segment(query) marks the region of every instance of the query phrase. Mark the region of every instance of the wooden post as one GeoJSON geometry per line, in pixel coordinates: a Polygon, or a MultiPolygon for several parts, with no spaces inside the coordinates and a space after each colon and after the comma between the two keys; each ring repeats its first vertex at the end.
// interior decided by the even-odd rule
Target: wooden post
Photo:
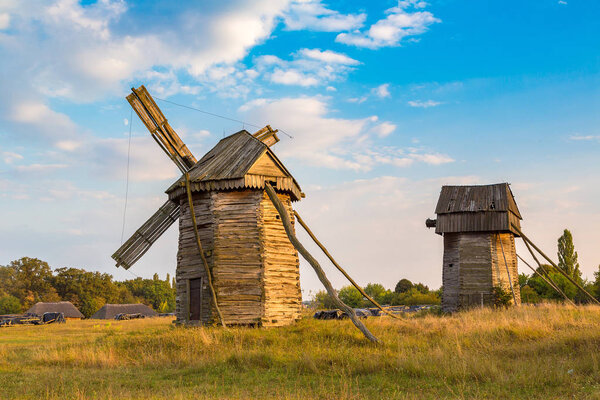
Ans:
{"type": "Polygon", "coordinates": [[[502,253],[504,260],[505,265],[507,272],[509,282],[511,291],[512,293],[514,304],[516,306],[518,306],[516,299],[515,291],[514,290],[512,280],[509,269],[504,251],[503,246],[502,240],[499,234],[497,234],[497,239],[499,239],[500,244],[502,253]]]}
{"type": "MultiPolygon", "coordinates": [[[[184,175],[188,201],[193,225],[194,232],[197,244],[198,249],[206,271],[208,279],[208,283],[211,293],[212,297],[220,322],[223,327],[227,327],[224,320],[218,304],[215,290],[212,283],[211,271],[208,264],[203,251],[202,246],[200,239],[197,225],[196,218],[193,206],[193,202],[189,179],[189,174],[186,172],[184,175]]],[[[187,306],[189,310],[189,300],[187,306]]]]}
{"type": "Polygon", "coordinates": [[[401,319],[401,318],[384,309],[381,305],[366,293],[347,273],[333,258],[331,255],[321,242],[317,239],[313,233],[302,219],[298,213],[294,210],[293,212],[297,220],[304,229],[313,240],[325,254],[334,265],[351,283],[360,293],[379,309],[388,315],[392,317],[397,319],[401,319]]]}
{"type": "Polygon", "coordinates": [[[282,222],[287,235],[292,244],[314,269],[319,279],[325,287],[336,306],[346,313],[355,325],[364,335],[368,339],[373,342],[380,342],[366,327],[357,317],[353,309],[342,302],[339,298],[318,262],[303,246],[296,237],[292,227],[289,215],[277,195],[270,183],[265,181],[265,190],[280,216],[282,222]]]}
{"type": "Polygon", "coordinates": [[[536,274],[541,278],[556,291],[560,294],[570,303],[575,306],[576,306],[574,302],[565,294],[551,281],[550,281],[545,277],[537,271],[519,255],[517,253],[517,257],[522,261],[536,274]]]}
{"type": "Polygon", "coordinates": [[[594,302],[600,305],[600,302],[589,293],[575,281],[559,267],[544,253],[526,236],[525,236],[515,224],[511,224],[516,231],[523,239],[523,240],[527,242],[541,255],[560,273],[585,294],[594,302]]]}

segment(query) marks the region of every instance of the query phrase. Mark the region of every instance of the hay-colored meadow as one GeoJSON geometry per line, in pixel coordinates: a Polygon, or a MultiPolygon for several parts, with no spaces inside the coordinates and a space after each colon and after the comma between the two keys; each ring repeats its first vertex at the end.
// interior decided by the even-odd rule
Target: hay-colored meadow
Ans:
{"type": "Polygon", "coordinates": [[[408,316],[400,320],[384,317],[366,319],[366,325],[384,344],[374,345],[365,340],[349,321],[318,321],[307,317],[290,327],[267,329],[241,328],[185,328],[173,326],[171,319],[160,318],[128,321],[70,321],[63,325],[17,326],[0,329],[0,399],[188,399],[192,398],[261,399],[313,399],[534,398],[553,399],[576,398],[600,398],[600,307],[590,306],[580,308],[547,305],[538,307],[525,306],[507,310],[475,310],[448,316],[408,316]]]}

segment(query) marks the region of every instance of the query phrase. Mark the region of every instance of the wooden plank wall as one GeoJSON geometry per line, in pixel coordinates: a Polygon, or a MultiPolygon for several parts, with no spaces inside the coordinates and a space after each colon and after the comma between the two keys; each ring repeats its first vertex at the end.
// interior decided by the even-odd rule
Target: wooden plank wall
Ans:
{"type": "Polygon", "coordinates": [[[485,232],[512,231],[513,229],[510,224],[513,223],[520,228],[520,221],[518,217],[510,211],[506,212],[497,211],[495,212],[490,211],[488,212],[480,211],[482,212],[472,212],[443,214],[439,214],[437,218],[436,229],[436,233],[445,233],[450,232],[454,233],[463,232],[485,232]]]}
{"type": "Polygon", "coordinates": [[[460,263],[459,254],[460,234],[456,233],[448,233],[444,235],[444,239],[443,272],[442,270],[443,278],[442,306],[443,312],[455,312],[458,308],[459,282],[459,277],[460,263]]]}
{"type": "MultiPolygon", "coordinates": [[[[301,293],[299,277],[299,260],[297,252],[287,237],[283,225],[275,208],[265,192],[260,205],[261,215],[259,224],[261,228],[261,237],[263,246],[262,253],[264,268],[264,293],[265,297],[264,312],[262,326],[279,326],[288,325],[300,318],[301,304],[301,293]]],[[[291,217],[291,224],[295,223],[290,196],[286,194],[277,194],[291,217]]]]}
{"type": "Polygon", "coordinates": [[[514,235],[510,233],[490,233],[491,238],[492,270],[492,280],[494,286],[499,285],[510,293],[510,284],[506,266],[502,252],[503,247],[504,253],[509,270],[518,305],[521,303],[518,279],[518,262],[516,254],[514,235]],[[500,243],[502,241],[502,247],[500,243]]]}
{"type": "MultiPolygon", "coordinates": [[[[179,220],[179,247],[177,257],[176,284],[176,323],[184,323],[188,320],[189,311],[187,280],[199,277],[203,278],[202,299],[202,322],[206,323],[213,317],[211,311],[211,297],[209,289],[206,283],[207,279],[205,268],[199,255],[191,218],[189,205],[186,197],[182,197],[180,201],[181,213],[179,220]]],[[[193,193],[194,210],[196,214],[200,238],[209,266],[212,266],[214,261],[213,254],[214,245],[213,240],[215,224],[212,209],[212,203],[209,192],[193,193]]]]}
{"type": "Polygon", "coordinates": [[[215,239],[214,254],[215,264],[213,276],[220,308],[226,323],[231,324],[261,324],[263,312],[263,276],[261,256],[261,242],[258,221],[263,190],[257,190],[247,189],[238,191],[212,192],[211,196],[216,223],[215,228],[215,239]]]}
{"type": "Polygon", "coordinates": [[[490,233],[459,233],[460,243],[459,257],[460,259],[459,308],[466,308],[490,304],[491,299],[492,281],[491,267],[492,263],[490,233]]]}

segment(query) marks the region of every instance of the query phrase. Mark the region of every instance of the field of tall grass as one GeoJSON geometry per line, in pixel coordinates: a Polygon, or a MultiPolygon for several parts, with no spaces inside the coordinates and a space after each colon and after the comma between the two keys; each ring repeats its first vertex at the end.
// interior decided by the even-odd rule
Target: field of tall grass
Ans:
{"type": "Polygon", "coordinates": [[[258,399],[323,399],[524,398],[531,399],[600,398],[600,307],[589,306],[580,308],[547,305],[504,310],[475,310],[448,316],[422,315],[395,320],[388,317],[366,319],[366,324],[384,343],[376,346],[365,340],[349,321],[322,321],[306,318],[291,327],[268,329],[238,328],[185,328],[172,326],[171,319],[162,318],[126,321],[70,321],[62,325],[34,326],[16,326],[0,329],[0,399],[189,399],[193,398],[258,399]]]}

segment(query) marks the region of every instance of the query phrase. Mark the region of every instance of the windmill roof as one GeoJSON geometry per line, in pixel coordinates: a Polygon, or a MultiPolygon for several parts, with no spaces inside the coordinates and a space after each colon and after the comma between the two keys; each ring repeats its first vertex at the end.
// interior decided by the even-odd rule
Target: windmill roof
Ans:
{"type": "Polygon", "coordinates": [[[436,214],[444,214],[487,211],[485,212],[495,212],[510,211],[520,219],[522,218],[509,185],[508,183],[498,183],[500,184],[457,186],[443,186],[441,190],[440,196],[435,210],[436,214]]]}
{"type": "Polygon", "coordinates": [[[64,317],[71,318],[84,318],[84,316],[71,302],[67,301],[63,301],[59,302],[39,302],[32,306],[26,313],[34,314],[40,316],[47,312],[58,312],[63,313],[64,317]]]}
{"type": "MultiPolygon", "coordinates": [[[[192,190],[229,188],[248,187],[264,187],[264,181],[269,180],[269,176],[263,176],[259,180],[260,174],[252,173],[253,179],[248,179],[249,172],[253,166],[266,153],[270,159],[283,174],[277,182],[275,189],[292,192],[295,196],[295,200],[299,200],[301,192],[299,185],[291,174],[279,160],[267,145],[244,129],[221,140],[194,165],[188,173],[191,182],[196,184],[192,190]],[[220,185],[208,184],[221,181],[220,185]]],[[[165,191],[170,193],[184,186],[185,178],[181,177],[165,191]]]]}
{"type": "Polygon", "coordinates": [[[96,312],[96,313],[92,315],[91,319],[114,319],[115,316],[122,313],[129,314],[136,314],[138,313],[143,315],[149,317],[157,316],[159,314],[151,308],[143,304],[106,304],[96,312]]]}

